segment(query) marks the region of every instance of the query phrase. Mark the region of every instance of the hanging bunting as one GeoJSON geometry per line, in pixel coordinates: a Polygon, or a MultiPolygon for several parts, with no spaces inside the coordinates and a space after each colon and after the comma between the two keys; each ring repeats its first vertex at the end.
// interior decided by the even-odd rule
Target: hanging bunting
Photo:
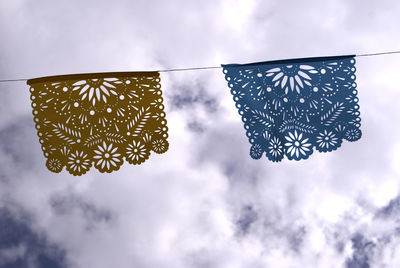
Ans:
{"type": "Polygon", "coordinates": [[[285,155],[290,160],[297,160],[306,159],[312,154],[314,149],[320,152],[330,152],[340,147],[343,139],[353,142],[361,138],[360,121],[360,116],[355,79],[355,61],[354,56],[340,56],[336,57],[323,57],[273,61],[240,65],[236,64],[222,65],[224,73],[245,128],[247,136],[251,145],[250,156],[255,159],[261,158],[265,154],[268,159],[275,162],[281,161],[285,155]]]}
{"type": "Polygon", "coordinates": [[[58,173],[65,167],[72,175],[81,175],[87,172],[93,164],[100,172],[111,172],[119,169],[123,163],[124,159],[131,164],[141,164],[150,157],[150,151],[160,154],[168,151],[167,130],[160,80],[158,72],[131,72],[127,73],[104,73],[69,75],[56,76],[32,79],[26,82],[30,87],[34,120],[42,150],[47,160],[46,165],[50,171],[58,173]]]}

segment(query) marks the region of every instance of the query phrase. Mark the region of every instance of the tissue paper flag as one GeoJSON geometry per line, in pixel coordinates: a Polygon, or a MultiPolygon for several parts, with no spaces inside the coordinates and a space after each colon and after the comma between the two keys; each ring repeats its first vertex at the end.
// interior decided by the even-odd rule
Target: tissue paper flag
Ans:
{"type": "Polygon", "coordinates": [[[159,74],[158,72],[118,72],[116,73],[99,73],[53,76],[33,79],[26,81],[30,88],[34,120],[42,150],[47,160],[46,165],[50,171],[58,173],[65,167],[72,175],[81,175],[87,172],[93,164],[101,172],[111,172],[119,169],[123,163],[124,159],[131,164],[140,164],[149,158],[150,152],[163,153],[168,150],[167,131],[159,74]]]}
{"type": "Polygon", "coordinates": [[[224,73],[245,128],[247,136],[251,145],[250,156],[255,159],[259,159],[265,154],[268,159],[275,162],[282,160],[284,156],[291,160],[307,159],[315,149],[320,152],[329,152],[341,146],[342,140],[355,141],[361,138],[360,121],[360,116],[355,79],[355,61],[354,56],[338,56],[284,60],[244,64],[234,64],[222,65],[224,73]]]}

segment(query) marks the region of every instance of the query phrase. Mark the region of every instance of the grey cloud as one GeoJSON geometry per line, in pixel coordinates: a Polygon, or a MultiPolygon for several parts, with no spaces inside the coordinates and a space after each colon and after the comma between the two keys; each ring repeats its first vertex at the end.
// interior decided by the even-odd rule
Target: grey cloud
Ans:
{"type": "Polygon", "coordinates": [[[19,244],[19,245],[8,248],[7,248],[0,250],[0,265],[3,266],[7,264],[14,263],[21,259],[23,259],[26,253],[26,248],[24,244],[23,243],[19,244]]]}
{"type": "Polygon", "coordinates": [[[207,128],[207,122],[217,114],[219,108],[217,98],[205,89],[201,82],[206,80],[202,79],[203,80],[182,84],[176,81],[176,85],[170,93],[165,94],[169,104],[169,111],[172,112],[176,111],[185,115],[187,129],[195,133],[203,134],[207,128]]]}
{"type": "Polygon", "coordinates": [[[209,113],[213,113],[217,112],[218,108],[217,104],[217,100],[211,96],[206,92],[201,84],[195,84],[191,85],[187,85],[177,86],[174,93],[168,96],[169,98],[170,108],[173,112],[174,108],[179,109],[189,109],[194,106],[200,105],[209,113]]]}
{"type": "Polygon", "coordinates": [[[192,119],[194,120],[189,121],[187,124],[188,129],[193,132],[198,133],[203,133],[205,131],[205,127],[200,120],[192,119]]]}
{"type": "Polygon", "coordinates": [[[376,214],[377,217],[390,218],[398,219],[400,215],[400,196],[398,196],[390,201],[389,204],[378,210],[376,214]]]}
{"type": "Polygon", "coordinates": [[[368,241],[360,234],[355,234],[355,235],[352,239],[352,241],[354,252],[351,258],[346,261],[346,267],[349,268],[369,268],[371,264],[371,259],[375,245],[372,241],[368,241]]]}
{"type": "Polygon", "coordinates": [[[112,212],[101,208],[97,208],[96,206],[80,197],[73,194],[67,194],[63,193],[54,195],[50,198],[50,204],[56,214],[63,215],[67,215],[77,210],[87,221],[87,230],[90,230],[96,227],[97,224],[106,223],[113,220],[113,216],[112,212]]]}
{"type": "Polygon", "coordinates": [[[67,263],[65,257],[65,252],[58,246],[48,242],[44,236],[35,232],[35,231],[30,228],[30,222],[25,220],[21,221],[18,216],[6,209],[0,207],[0,267],[39,267],[51,267],[58,268],[67,267],[67,263]]]}
{"type": "Polygon", "coordinates": [[[16,117],[14,121],[0,129],[0,164],[2,168],[1,176],[5,182],[11,179],[18,180],[18,175],[23,171],[29,170],[34,171],[40,163],[41,153],[40,145],[36,139],[36,129],[34,128],[33,119],[29,116],[23,116],[19,117],[16,117]],[[35,148],[31,150],[28,148],[35,148]]]}
{"type": "Polygon", "coordinates": [[[304,238],[306,234],[306,228],[303,226],[302,226],[295,230],[294,230],[292,234],[290,234],[288,238],[289,240],[290,247],[293,251],[298,252],[302,249],[303,243],[304,238]]]}
{"type": "Polygon", "coordinates": [[[240,233],[244,233],[245,234],[250,231],[251,226],[258,218],[257,212],[255,211],[251,205],[250,205],[242,207],[242,211],[240,217],[237,221],[237,223],[236,223],[239,229],[240,233]]]}

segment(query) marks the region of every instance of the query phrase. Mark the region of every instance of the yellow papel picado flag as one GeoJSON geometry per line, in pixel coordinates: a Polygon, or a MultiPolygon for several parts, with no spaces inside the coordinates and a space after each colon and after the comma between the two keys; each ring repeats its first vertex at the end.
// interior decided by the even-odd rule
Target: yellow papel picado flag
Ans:
{"type": "Polygon", "coordinates": [[[158,153],[163,153],[167,151],[169,146],[167,139],[168,135],[159,76],[158,72],[119,72],[115,73],[98,73],[54,76],[31,79],[27,81],[30,88],[34,120],[42,150],[47,159],[46,166],[50,171],[58,173],[65,167],[72,175],[83,175],[93,166],[101,172],[111,172],[119,169],[123,163],[124,159],[131,164],[140,164],[149,158],[151,151],[158,153]]]}

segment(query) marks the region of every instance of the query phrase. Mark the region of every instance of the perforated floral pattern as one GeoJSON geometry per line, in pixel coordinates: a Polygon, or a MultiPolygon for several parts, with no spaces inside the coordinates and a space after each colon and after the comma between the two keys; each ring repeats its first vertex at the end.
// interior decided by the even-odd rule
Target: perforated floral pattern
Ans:
{"type": "Polygon", "coordinates": [[[313,152],[314,148],[320,152],[328,152],[336,149],[341,146],[342,140],[355,141],[361,138],[360,117],[355,78],[355,61],[354,56],[341,56],[339,57],[311,58],[266,62],[241,65],[237,64],[223,65],[223,70],[235,102],[243,121],[247,136],[251,145],[250,152],[251,158],[258,159],[264,154],[270,160],[275,162],[281,161],[285,154],[288,159],[300,160],[308,158],[313,152]]]}
{"type": "Polygon", "coordinates": [[[141,164],[150,157],[150,151],[163,154],[168,148],[167,133],[168,129],[166,123],[159,75],[156,71],[142,73],[110,73],[70,75],[40,78],[29,80],[34,120],[42,150],[47,160],[46,166],[53,172],[59,172],[65,167],[72,175],[81,175],[87,172],[92,165],[101,172],[111,172],[119,169],[125,159],[132,164],[141,164]]]}

